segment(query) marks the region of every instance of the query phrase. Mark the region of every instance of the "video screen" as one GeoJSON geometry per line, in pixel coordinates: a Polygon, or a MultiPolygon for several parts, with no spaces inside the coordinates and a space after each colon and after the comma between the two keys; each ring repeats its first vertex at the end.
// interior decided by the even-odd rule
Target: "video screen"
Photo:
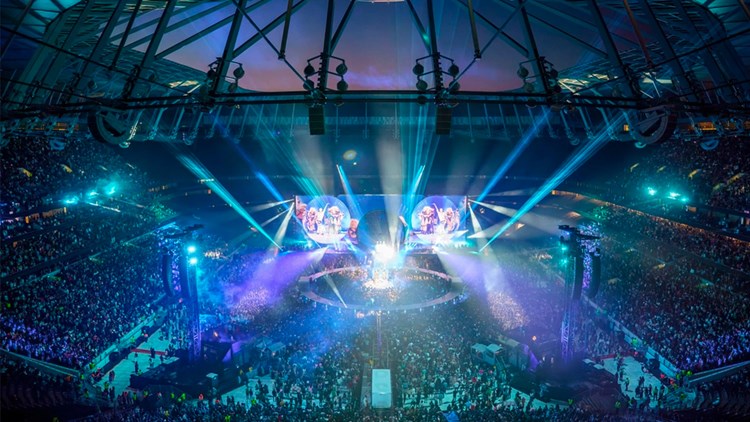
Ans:
{"type": "Polygon", "coordinates": [[[319,196],[315,197],[303,196],[297,196],[295,199],[295,214],[297,218],[301,223],[305,234],[311,239],[321,244],[330,244],[342,241],[347,235],[351,226],[351,217],[350,212],[346,205],[340,199],[330,196],[319,196]]]}
{"type": "Polygon", "coordinates": [[[354,245],[363,244],[367,245],[397,239],[407,242],[430,245],[445,244],[461,240],[466,233],[467,198],[463,196],[451,196],[361,195],[339,195],[338,197],[328,196],[296,196],[295,201],[295,214],[307,238],[321,244],[333,244],[345,241],[354,245]]]}
{"type": "Polygon", "coordinates": [[[463,196],[429,196],[419,201],[411,212],[411,233],[424,243],[437,244],[447,244],[460,239],[466,234],[465,225],[467,206],[467,198],[463,196]]]}

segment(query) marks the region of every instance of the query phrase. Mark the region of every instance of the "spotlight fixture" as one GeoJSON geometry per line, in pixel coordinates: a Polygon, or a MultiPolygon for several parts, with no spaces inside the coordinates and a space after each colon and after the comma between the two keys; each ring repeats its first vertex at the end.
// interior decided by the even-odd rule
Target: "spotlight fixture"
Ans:
{"type": "Polygon", "coordinates": [[[241,79],[245,74],[245,72],[241,64],[240,63],[238,67],[234,69],[233,74],[236,79],[241,79]]]}
{"type": "Polygon", "coordinates": [[[308,91],[312,91],[314,88],[314,83],[313,81],[309,79],[305,79],[305,80],[303,83],[303,88],[308,91]]]}
{"type": "Polygon", "coordinates": [[[337,84],[337,89],[340,91],[347,91],[348,89],[348,83],[343,79],[341,79],[337,84]]]}
{"type": "Polygon", "coordinates": [[[305,76],[309,77],[315,74],[316,72],[314,67],[313,67],[309,62],[305,68],[304,67],[304,72],[305,76]]]}
{"type": "Polygon", "coordinates": [[[524,82],[523,86],[523,90],[527,93],[533,93],[535,90],[534,85],[530,82],[524,82]]]}
{"type": "Polygon", "coordinates": [[[423,92],[426,91],[428,88],[428,84],[425,80],[421,79],[418,79],[418,81],[416,84],[417,91],[418,90],[423,92]]]}
{"type": "Polygon", "coordinates": [[[420,63],[416,63],[412,70],[415,75],[419,76],[423,75],[425,70],[423,65],[420,63]]]}
{"type": "Polygon", "coordinates": [[[453,77],[455,78],[459,73],[460,70],[458,66],[454,63],[453,63],[449,66],[448,71],[448,73],[453,77]]]}
{"type": "Polygon", "coordinates": [[[521,65],[519,65],[519,67],[517,71],[517,76],[522,79],[524,79],[529,76],[529,71],[525,66],[521,65]]]}
{"type": "Polygon", "coordinates": [[[345,75],[347,73],[348,69],[348,68],[344,62],[343,62],[336,66],[336,73],[341,76],[345,75]]]}

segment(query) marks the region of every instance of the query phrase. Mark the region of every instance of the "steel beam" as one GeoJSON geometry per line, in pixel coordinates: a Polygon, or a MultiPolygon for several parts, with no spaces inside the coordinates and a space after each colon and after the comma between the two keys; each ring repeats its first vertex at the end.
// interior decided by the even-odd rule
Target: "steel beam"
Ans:
{"type": "Polygon", "coordinates": [[[329,69],[331,50],[331,42],[335,0],[328,0],[326,19],[325,32],[324,30],[323,50],[320,57],[320,68],[318,72],[318,83],[317,87],[321,92],[325,92],[327,88],[328,75],[329,69]]]}
{"type": "MultiPolygon", "coordinates": [[[[237,57],[256,43],[267,36],[265,35],[270,32],[284,22],[286,16],[286,12],[284,12],[260,30],[254,35],[234,50],[233,56],[237,57]]],[[[295,13],[310,0],[300,0],[292,8],[293,13],[295,13]]]]}
{"type": "Polygon", "coordinates": [[[287,5],[287,11],[285,17],[284,26],[282,36],[281,45],[279,50],[278,59],[286,59],[286,48],[289,30],[291,18],[292,14],[293,0],[288,0],[287,5]]]}
{"type": "Polygon", "coordinates": [[[247,0],[237,0],[235,4],[236,8],[225,44],[222,56],[218,64],[217,74],[212,89],[213,94],[223,91],[226,82],[225,79],[229,69],[232,60],[234,60],[234,50],[243,19],[243,12],[247,0]]]}
{"type": "Polygon", "coordinates": [[[356,0],[350,0],[350,2],[346,9],[332,38],[331,43],[331,52],[334,52],[343,34],[343,32],[351,16],[352,11],[354,6],[357,2],[356,0]]]}
{"type": "Polygon", "coordinates": [[[419,31],[420,37],[424,44],[426,49],[427,53],[430,53],[431,49],[430,39],[427,33],[411,0],[406,0],[409,8],[411,18],[418,31],[419,31]]]}
{"type": "Polygon", "coordinates": [[[598,31],[607,53],[607,58],[614,67],[617,72],[618,79],[621,78],[627,82],[624,85],[624,89],[628,97],[636,97],[640,95],[640,91],[634,92],[632,88],[633,86],[632,81],[626,81],[631,77],[625,68],[625,65],[622,60],[616,45],[607,26],[600,9],[595,0],[587,0],[589,6],[594,18],[594,23],[598,31]]]}
{"type": "Polygon", "coordinates": [[[88,77],[89,65],[93,62],[101,60],[104,52],[110,45],[109,40],[111,35],[118,23],[122,14],[124,13],[128,0],[119,0],[112,14],[95,45],[90,57],[92,61],[84,61],[78,80],[73,88],[73,92],[80,92],[88,81],[88,77]]]}
{"type": "Polygon", "coordinates": [[[642,4],[646,19],[653,29],[655,35],[669,66],[675,74],[682,88],[678,93],[685,96],[692,101],[697,100],[696,93],[692,91],[692,87],[685,73],[685,70],[676,54],[672,45],[667,38],[665,32],[648,1],[643,1],[642,4]]]}

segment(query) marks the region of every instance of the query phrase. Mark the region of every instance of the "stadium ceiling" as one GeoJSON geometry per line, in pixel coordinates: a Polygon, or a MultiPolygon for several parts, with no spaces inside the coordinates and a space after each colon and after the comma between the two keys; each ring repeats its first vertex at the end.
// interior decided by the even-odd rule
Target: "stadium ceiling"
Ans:
{"type": "Polygon", "coordinates": [[[745,0],[690,1],[686,0],[415,0],[393,1],[326,0],[231,0],[209,1],[167,0],[2,0],[2,133],[35,132],[68,136],[86,128],[100,141],[126,146],[135,141],[186,142],[214,135],[217,129],[242,139],[248,127],[271,127],[275,133],[306,126],[312,135],[323,135],[332,128],[398,125],[422,125],[437,133],[510,138],[542,119],[550,135],[576,142],[605,133],[613,140],[634,141],[641,147],[676,136],[710,142],[717,136],[746,136],[750,121],[750,11],[745,0]]]}

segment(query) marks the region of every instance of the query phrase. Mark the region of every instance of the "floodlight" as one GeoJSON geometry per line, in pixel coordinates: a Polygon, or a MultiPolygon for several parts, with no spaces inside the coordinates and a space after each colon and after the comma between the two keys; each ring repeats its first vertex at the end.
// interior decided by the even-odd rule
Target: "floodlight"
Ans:
{"type": "Polygon", "coordinates": [[[341,76],[345,75],[347,73],[348,69],[348,68],[345,63],[344,64],[343,62],[336,66],[336,73],[341,76]]]}
{"type": "Polygon", "coordinates": [[[195,265],[198,263],[198,259],[197,257],[193,257],[188,260],[189,264],[194,266],[195,265]]]}
{"type": "Polygon", "coordinates": [[[239,65],[233,72],[234,77],[237,79],[241,79],[245,74],[245,72],[242,66],[242,64],[239,64],[239,65]]]}
{"type": "Polygon", "coordinates": [[[195,245],[188,245],[187,248],[187,252],[191,254],[196,252],[197,249],[195,245]]]}
{"type": "Polygon", "coordinates": [[[413,73],[418,76],[419,76],[423,75],[425,70],[424,67],[421,63],[416,63],[414,67],[413,68],[413,73]]]}

